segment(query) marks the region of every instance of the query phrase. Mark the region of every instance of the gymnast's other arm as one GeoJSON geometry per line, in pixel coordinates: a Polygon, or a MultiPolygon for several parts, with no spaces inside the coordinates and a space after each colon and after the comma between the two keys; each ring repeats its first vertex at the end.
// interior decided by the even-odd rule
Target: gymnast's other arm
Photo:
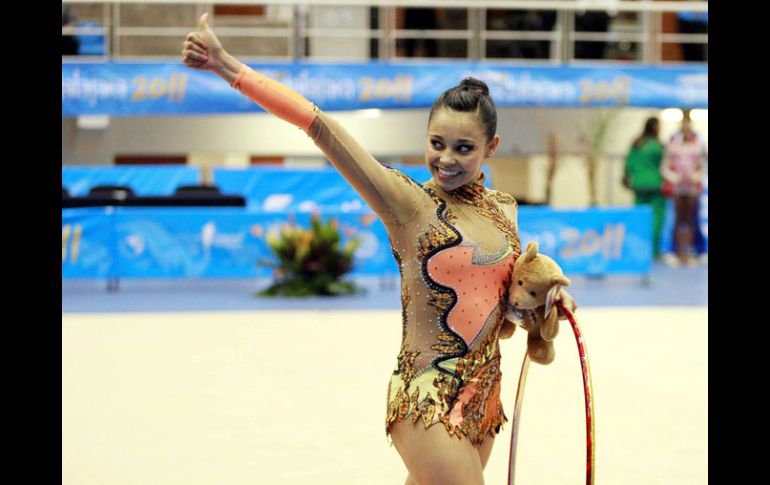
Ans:
{"type": "Polygon", "coordinates": [[[207,22],[207,13],[199,21],[199,31],[189,33],[183,45],[182,55],[184,64],[191,68],[210,71],[218,75],[232,86],[268,111],[302,129],[327,156],[334,166],[381,218],[387,227],[392,224],[403,225],[410,221],[422,205],[418,199],[430,197],[418,185],[395,171],[384,166],[371,156],[338,122],[321,111],[308,100],[290,88],[256,72],[227,53],[207,22]]]}

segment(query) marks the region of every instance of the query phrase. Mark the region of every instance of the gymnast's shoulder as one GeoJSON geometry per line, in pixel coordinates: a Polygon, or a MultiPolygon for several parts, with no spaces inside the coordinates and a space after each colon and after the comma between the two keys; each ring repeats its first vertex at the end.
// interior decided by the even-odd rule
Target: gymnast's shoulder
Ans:
{"type": "Polygon", "coordinates": [[[501,191],[487,188],[486,190],[487,196],[495,201],[502,206],[509,206],[513,208],[517,208],[518,204],[515,198],[511,194],[501,191]]]}

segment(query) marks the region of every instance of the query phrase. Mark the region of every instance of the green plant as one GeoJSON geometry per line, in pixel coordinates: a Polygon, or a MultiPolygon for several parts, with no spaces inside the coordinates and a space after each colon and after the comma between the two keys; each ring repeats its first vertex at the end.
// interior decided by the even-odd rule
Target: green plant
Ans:
{"type": "Polygon", "coordinates": [[[349,272],[353,266],[353,255],[360,244],[359,238],[351,238],[341,248],[341,239],[338,230],[338,222],[333,218],[323,223],[318,215],[311,216],[311,229],[304,229],[294,224],[285,224],[278,230],[271,230],[266,237],[266,241],[278,261],[262,261],[262,265],[274,267],[274,283],[258,294],[262,296],[303,296],[352,294],[361,291],[351,282],[341,280],[342,276],[349,272]]]}
{"type": "Polygon", "coordinates": [[[597,205],[598,199],[596,180],[596,176],[599,160],[605,154],[608,136],[609,131],[621,112],[617,107],[605,109],[596,109],[588,111],[584,116],[584,128],[582,140],[584,144],[585,154],[585,161],[588,177],[590,200],[590,204],[593,206],[597,205]]]}

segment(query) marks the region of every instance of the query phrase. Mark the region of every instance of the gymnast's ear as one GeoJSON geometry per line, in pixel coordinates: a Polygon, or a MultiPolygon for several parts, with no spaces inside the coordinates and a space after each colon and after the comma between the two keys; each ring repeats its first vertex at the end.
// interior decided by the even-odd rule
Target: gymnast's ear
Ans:
{"type": "Polygon", "coordinates": [[[487,146],[487,151],[486,158],[492,158],[500,141],[500,137],[499,135],[495,135],[492,140],[487,146]]]}

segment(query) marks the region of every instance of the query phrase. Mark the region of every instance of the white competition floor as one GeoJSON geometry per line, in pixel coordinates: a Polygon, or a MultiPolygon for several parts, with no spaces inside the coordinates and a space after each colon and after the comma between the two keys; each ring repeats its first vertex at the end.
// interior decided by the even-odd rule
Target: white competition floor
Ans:
{"type": "MultiPolygon", "coordinates": [[[[400,311],[396,309],[331,309],[130,312],[70,311],[62,312],[62,484],[67,485],[96,484],[124,485],[357,484],[402,485],[407,473],[395,449],[389,446],[384,431],[386,388],[399,349],[401,334],[400,311]]],[[[708,445],[708,308],[704,306],[584,306],[576,313],[585,336],[592,371],[596,410],[596,483],[603,485],[707,484],[708,445]]],[[[547,367],[531,364],[524,403],[518,459],[517,485],[584,484],[585,426],[581,376],[575,340],[566,321],[556,342],[557,360],[547,367]]],[[[502,341],[503,406],[511,420],[525,339],[520,329],[511,340],[502,341]]],[[[511,426],[510,420],[497,440],[484,476],[487,484],[503,485],[507,479],[511,426]]]]}

